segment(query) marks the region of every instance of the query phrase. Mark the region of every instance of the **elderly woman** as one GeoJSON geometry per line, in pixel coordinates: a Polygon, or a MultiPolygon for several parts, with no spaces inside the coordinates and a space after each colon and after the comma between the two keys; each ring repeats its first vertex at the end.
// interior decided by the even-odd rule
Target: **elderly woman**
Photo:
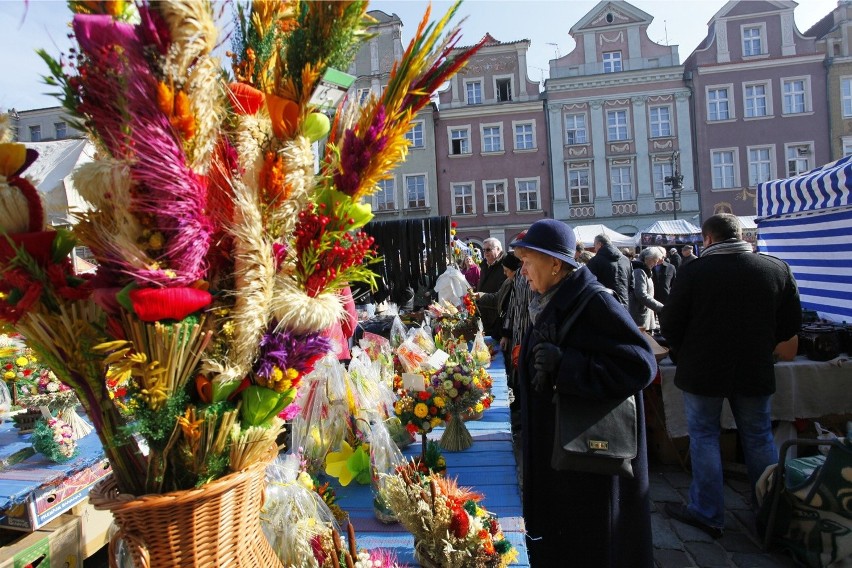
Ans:
{"type": "Polygon", "coordinates": [[[632,262],[633,273],[632,278],[632,290],[629,296],[629,310],[636,324],[641,328],[649,332],[657,328],[655,315],[662,310],[663,304],[654,298],[654,285],[652,275],[655,266],[663,261],[666,252],[660,247],[651,246],[641,251],[638,258],[632,262]]]}
{"type": "Polygon", "coordinates": [[[571,228],[558,220],[546,219],[534,223],[523,238],[510,243],[523,263],[521,271],[534,293],[529,309],[532,324],[525,334],[518,367],[522,408],[524,516],[529,536],[531,566],[653,567],[646,443],[641,392],[653,379],[657,364],[646,340],[623,306],[611,294],[601,293],[592,297],[561,342],[555,332],[572,311],[585,288],[596,283],[595,275],[574,260],[575,235],[571,228]],[[556,429],[554,391],[562,397],[578,397],[590,400],[620,399],[637,395],[639,453],[632,462],[634,478],[552,469],[551,464],[556,429]]]}

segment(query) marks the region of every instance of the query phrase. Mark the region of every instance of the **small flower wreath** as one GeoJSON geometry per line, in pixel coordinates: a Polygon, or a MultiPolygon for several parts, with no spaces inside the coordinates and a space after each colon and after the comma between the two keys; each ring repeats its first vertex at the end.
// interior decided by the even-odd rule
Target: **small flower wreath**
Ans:
{"type": "Polygon", "coordinates": [[[73,431],[71,426],[58,418],[51,418],[47,420],[38,420],[32,435],[32,444],[34,449],[55,463],[62,463],[68,461],[77,455],[78,451],[77,444],[73,437],[73,431]]]}

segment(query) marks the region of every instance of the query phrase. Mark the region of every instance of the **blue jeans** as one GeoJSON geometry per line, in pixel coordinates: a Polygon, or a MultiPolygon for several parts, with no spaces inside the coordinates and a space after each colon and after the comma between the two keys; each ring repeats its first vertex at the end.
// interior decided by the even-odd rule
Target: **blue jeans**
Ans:
{"type": "MultiPolygon", "coordinates": [[[[690,455],[692,466],[692,479],[688,509],[701,522],[717,528],[724,528],[723,474],[720,452],[721,414],[724,398],[701,396],[683,392],[683,396],[690,439],[690,455]]],[[[770,396],[744,397],[729,398],[742,446],[752,490],[765,468],[777,462],[778,456],[772,433],[770,409],[770,396]]]]}

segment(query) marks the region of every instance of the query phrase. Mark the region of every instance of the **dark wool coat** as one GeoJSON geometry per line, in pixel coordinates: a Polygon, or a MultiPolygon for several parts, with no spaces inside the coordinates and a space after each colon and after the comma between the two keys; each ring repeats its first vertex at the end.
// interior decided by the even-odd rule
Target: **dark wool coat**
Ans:
{"type": "Polygon", "coordinates": [[[677,362],[675,383],[680,389],[696,395],[716,397],[745,396],[766,396],[775,392],[775,383],[773,350],[778,343],[795,335],[801,328],[801,307],[796,283],[788,265],[779,259],[762,254],[738,253],[703,256],[681,266],[676,284],[660,316],[661,330],[677,362]]]}
{"type": "Polygon", "coordinates": [[[601,247],[587,264],[588,269],[594,274],[602,285],[612,290],[621,304],[627,307],[629,295],[629,286],[631,275],[631,267],[630,260],[625,256],[613,244],[608,244],[601,247]]]}
{"type": "Polygon", "coordinates": [[[665,304],[670,293],[676,278],[677,270],[675,266],[668,262],[664,262],[654,267],[652,274],[654,285],[654,298],[661,303],[665,304]]]}
{"type": "MultiPolygon", "coordinates": [[[[490,267],[485,260],[480,266],[480,278],[476,290],[480,292],[493,293],[497,293],[506,277],[503,271],[503,260],[505,256],[504,251],[490,267]]],[[[501,325],[498,308],[493,305],[478,306],[485,331],[489,336],[495,329],[499,332],[501,325]]]]}
{"type": "Polygon", "coordinates": [[[533,348],[539,341],[536,331],[561,324],[584,288],[596,278],[582,266],[560,284],[554,296],[525,335],[519,363],[519,385],[522,410],[524,516],[528,531],[531,566],[538,568],[572,566],[641,568],[653,566],[646,442],[641,390],[653,381],[657,365],[648,344],[624,307],[611,294],[599,294],[591,299],[562,343],[563,357],[555,383],[560,394],[593,399],[637,395],[639,453],[633,461],[634,479],[554,470],[550,467],[555,431],[555,410],[552,391],[537,393],[528,386],[535,373],[533,348]]]}

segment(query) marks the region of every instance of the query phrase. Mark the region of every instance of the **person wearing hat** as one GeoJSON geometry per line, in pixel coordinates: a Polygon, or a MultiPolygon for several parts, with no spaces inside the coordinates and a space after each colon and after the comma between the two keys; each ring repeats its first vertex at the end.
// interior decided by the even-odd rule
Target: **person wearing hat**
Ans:
{"type": "Polygon", "coordinates": [[[523,263],[521,270],[534,294],[529,307],[531,325],[525,333],[518,364],[522,425],[524,517],[529,536],[530,561],[532,566],[593,566],[645,568],[653,566],[647,458],[642,391],[655,377],[656,363],[650,347],[628,312],[611,293],[594,294],[563,339],[558,338],[559,325],[569,317],[583,291],[589,286],[597,286],[596,276],[574,259],[576,239],[572,228],[556,219],[544,219],[532,224],[524,236],[510,244],[523,263]],[[551,465],[556,425],[554,391],[561,397],[578,397],[590,400],[619,399],[636,395],[638,426],[638,452],[632,463],[634,478],[553,469],[551,465]]]}
{"type": "Polygon", "coordinates": [[[677,269],[681,266],[682,259],[678,252],[677,248],[671,247],[668,252],[668,259],[671,264],[677,269]]]}
{"type": "Polygon", "coordinates": [[[507,374],[511,372],[511,360],[512,338],[511,322],[508,313],[512,298],[515,274],[521,266],[521,260],[510,251],[504,255],[502,262],[503,271],[505,278],[498,291],[493,293],[478,292],[477,306],[481,308],[486,307],[497,311],[499,316],[497,320],[499,331],[495,328],[491,335],[500,341],[500,349],[503,353],[506,366],[507,374]]]}

